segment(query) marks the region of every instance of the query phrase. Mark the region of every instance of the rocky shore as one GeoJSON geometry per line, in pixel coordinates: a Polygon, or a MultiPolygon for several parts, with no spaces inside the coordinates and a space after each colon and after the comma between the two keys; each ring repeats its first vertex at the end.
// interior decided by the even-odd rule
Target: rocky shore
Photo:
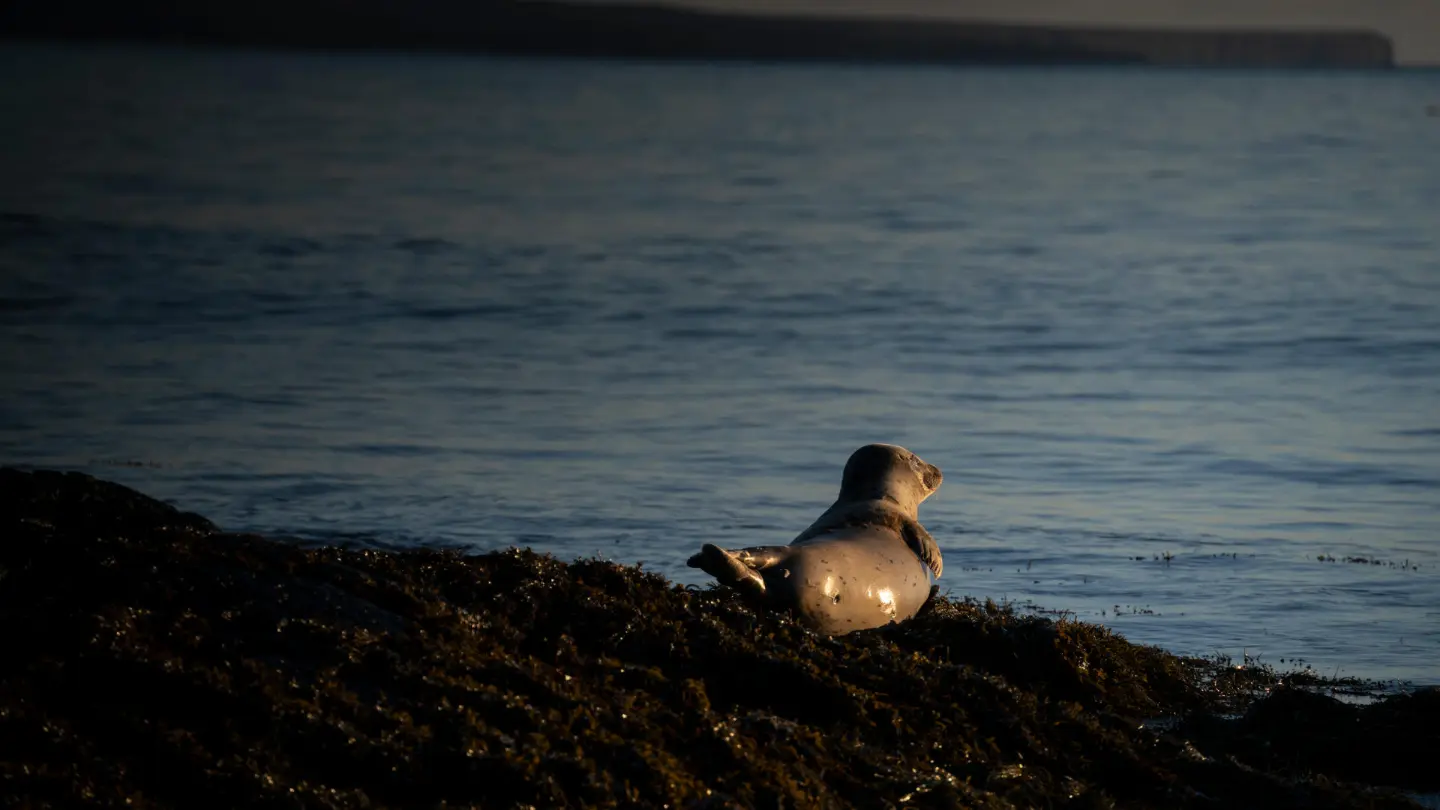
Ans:
{"type": "Polygon", "coordinates": [[[229,532],[126,488],[84,475],[6,470],[0,480],[0,806],[255,807],[930,807],[1411,807],[1404,792],[1440,791],[1440,691],[1424,690],[1357,707],[1326,696],[1314,675],[1179,658],[1086,623],[1020,615],[992,605],[935,600],[910,623],[838,638],[819,637],[781,616],[757,614],[726,591],[682,588],[644,570],[591,560],[567,563],[523,550],[478,555],[315,548],[229,532]]]}

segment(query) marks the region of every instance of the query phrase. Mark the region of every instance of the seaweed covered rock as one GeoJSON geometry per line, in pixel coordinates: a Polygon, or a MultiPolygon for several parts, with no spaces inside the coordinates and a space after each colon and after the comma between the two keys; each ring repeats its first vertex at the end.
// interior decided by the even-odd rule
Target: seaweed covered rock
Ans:
{"type": "Polygon", "coordinates": [[[1209,715],[1195,715],[1187,730],[1192,738],[1214,748],[1228,750],[1252,764],[1276,772],[1301,775],[1317,773],[1334,778],[1404,785],[1426,792],[1440,791],[1440,771],[1433,766],[1440,754],[1440,689],[1430,688],[1365,705],[1351,705],[1301,688],[1283,687],[1256,703],[1237,721],[1223,721],[1209,715]]]}
{"type": "Polygon", "coordinates": [[[1348,767],[1336,756],[1298,746],[1295,741],[1400,736],[1432,746],[1440,712],[1433,696],[1410,695],[1362,709],[1318,710],[1288,710],[1283,688],[1235,721],[1213,715],[1225,697],[1204,665],[1133,644],[1096,625],[1023,616],[989,605],[938,600],[912,622],[837,638],[816,635],[781,615],[754,612],[728,590],[683,588],[637,568],[590,560],[568,564],[524,550],[465,557],[452,552],[313,549],[228,532],[123,487],[80,475],[5,470],[0,482],[0,804],[60,805],[327,807],[1028,807],[1032,806],[1301,807],[1411,806],[1399,793],[1366,785],[1424,786],[1418,758],[1384,768],[1348,767]]]}

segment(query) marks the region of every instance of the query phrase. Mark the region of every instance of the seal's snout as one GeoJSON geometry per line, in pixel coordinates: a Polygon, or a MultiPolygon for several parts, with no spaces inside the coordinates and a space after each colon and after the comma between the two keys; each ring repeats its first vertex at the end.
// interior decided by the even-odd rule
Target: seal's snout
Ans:
{"type": "Polygon", "coordinates": [[[924,490],[922,498],[936,492],[943,481],[943,474],[938,467],[925,461],[913,453],[905,451],[908,463],[919,479],[924,490]]]}
{"type": "Polygon", "coordinates": [[[922,472],[922,479],[925,486],[932,493],[938,489],[943,481],[943,475],[941,471],[938,467],[927,463],[923,463],[922,472]]]}

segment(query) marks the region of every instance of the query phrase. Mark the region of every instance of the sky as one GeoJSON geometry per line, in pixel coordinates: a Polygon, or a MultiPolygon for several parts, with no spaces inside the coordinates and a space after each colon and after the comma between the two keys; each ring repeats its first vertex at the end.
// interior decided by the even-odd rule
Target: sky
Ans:
{"type": "Polygon", "coordinates": [[[1440,65],[1440,0],[664,0],[665,4],[716,10],[759,12],[905,16],[998,21],[1152,26],[1227,26],[1370,29],[1388,35],[1394,43],[1398,63],[1440,65]]]}

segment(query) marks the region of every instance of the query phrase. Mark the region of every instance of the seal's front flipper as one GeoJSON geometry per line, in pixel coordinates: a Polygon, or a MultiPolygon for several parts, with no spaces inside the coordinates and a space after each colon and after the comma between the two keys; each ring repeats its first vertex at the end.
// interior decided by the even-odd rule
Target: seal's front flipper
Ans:
{"type": "Polygon", "coordinates": [[[765,583],[759,572],[747,564],[739,553],[727,551],[712,544],[704,544],[700,553],[692,556],[686,561],[688,566],[702,569],[713,576],[722,584],[759,595],[765,594],[765,583]]]}
{"type": "Polygon", "coordinates": [[[931,570],[936,578],[940,578],[943,568],[943,560],[938,546],[931,535],[918,522],[910,521],[902,530],[902,536],[907,545],[931,570]]]}

